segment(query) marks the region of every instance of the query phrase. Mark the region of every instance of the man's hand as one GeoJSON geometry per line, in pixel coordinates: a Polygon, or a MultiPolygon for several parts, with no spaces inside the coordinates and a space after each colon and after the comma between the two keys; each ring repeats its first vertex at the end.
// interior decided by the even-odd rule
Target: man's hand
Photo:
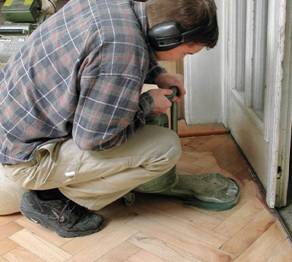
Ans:
{"type": "Polygon", "coordinates": [[[170,108],[172,104],[168,99],[166,96],[172,94],[172,90],[168,89],[152,89],[147,92],[151,95],[151,96],[153,99],[153,104],[152,113],[156,114],[165,113],[166,113],[169,108],[170,108]]]}
{"type": "Polygon", "coordinates": [[[171,88],[169,87],[174,86],[178,87],[178,97],[175,97],[173,100],[174,102],[178,102],[182,99],[186,92],[183,81],[183,76],[178,74],[177,75],[173,75],[168,73],[162,73],[155,78],[155,82],[158,86],[159,88],[166,89],[171,88]]]}

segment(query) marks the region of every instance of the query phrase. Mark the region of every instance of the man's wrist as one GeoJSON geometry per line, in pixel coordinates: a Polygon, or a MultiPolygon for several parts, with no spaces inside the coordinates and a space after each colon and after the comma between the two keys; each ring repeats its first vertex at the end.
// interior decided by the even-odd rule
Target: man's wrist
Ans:
{"type": "Polygon", "coordinates": [[[139,105],[142,110],[143,111],[145,116],[149,115],[152,111],[153,106],[154,102],[154,101],[151,95],[147,92],[143,93],[140,97],[140,101],[139,105]]]}
{"type": "Polygon", "coordinates": [[[156,84],[155,78],[156,80],[158,76],[164,73],[167,73],[167,71],[162,67],[158,65],[155,66],[148,72],[147,77],[145,81],[146,82],[150,84],[156,84]]]}

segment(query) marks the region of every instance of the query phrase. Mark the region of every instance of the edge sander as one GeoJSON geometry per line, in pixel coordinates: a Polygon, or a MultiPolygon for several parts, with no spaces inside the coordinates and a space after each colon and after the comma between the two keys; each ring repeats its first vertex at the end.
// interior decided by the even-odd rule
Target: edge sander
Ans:
{"type": "MultiPolygon", "coordinates": [[[[240,190],[239,186],[235,180],[218,173],[213,173],[190,175],[180,175],[176,173],[176,167],[175,167],[169,171],[169,172],[142,185],[137,188],[123,197],[124,204],[128,206],[133,204],[135,200],[135,192],[156,194],[179,198],[186,204],[200,208],[217,211],[221,211],[229,209],[236,205],[238,203],[240,195],[240,190]]],[[[163,114],[153,118],[149,121],[147,121],[147,124],[157,125],[170,128],[178,134],[178,113],[177,104],[173,102],[171,108],[170,121],[168,121],[167,115],[163,114]]],[[[173,94],[167,98],[171,101],[175,95],[176,96],[178,91],[177,87],[172,87],[173,94]]]]}

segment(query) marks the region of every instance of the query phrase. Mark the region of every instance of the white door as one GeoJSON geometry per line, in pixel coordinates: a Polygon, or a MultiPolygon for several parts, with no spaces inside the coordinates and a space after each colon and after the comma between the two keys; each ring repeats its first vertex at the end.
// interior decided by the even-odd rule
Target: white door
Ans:
{"type": "Polygon", "coordinates": [[[286,15],[286,3],[290,6],[292,1],[280,0],[224,0],[224,25],[221,31],[224,39],[223,47],[224,73],[224,91],[226,119],[225,123],[230,129],[233,136],[239,145],[266,190],[266,200],[270,207],[285,205],[287,188],[288,170],[291,134],[290,130],[291,126],[291,95],[283,97],[283,93],[288,94],[292,93],[283,88],[283,68],[286,15]]]}

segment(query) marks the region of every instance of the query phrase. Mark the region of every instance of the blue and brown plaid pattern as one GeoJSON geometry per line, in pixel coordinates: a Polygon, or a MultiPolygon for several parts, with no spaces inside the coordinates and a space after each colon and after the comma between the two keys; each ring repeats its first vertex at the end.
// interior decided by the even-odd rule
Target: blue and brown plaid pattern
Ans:
{"type": "Polygon", "coordinates": [[[140,3],[129,0],[71,0],[60,10],[37,28],[28,39],[18,53],[11,58],[0,74],[0,163],[9,164],[33,160],[33,153],[36,147],[47,142],[72,136],[75,142],[83,150],[103,150],[120,144],[126,141],[128,137],[145,124],[145,118],[149,113],[151,109],[152,98],[147,94],[140,94],[144,79],[151,80],[163,70],[157,64],[146,40],[147,22],[144,3],[140,3]]]}

